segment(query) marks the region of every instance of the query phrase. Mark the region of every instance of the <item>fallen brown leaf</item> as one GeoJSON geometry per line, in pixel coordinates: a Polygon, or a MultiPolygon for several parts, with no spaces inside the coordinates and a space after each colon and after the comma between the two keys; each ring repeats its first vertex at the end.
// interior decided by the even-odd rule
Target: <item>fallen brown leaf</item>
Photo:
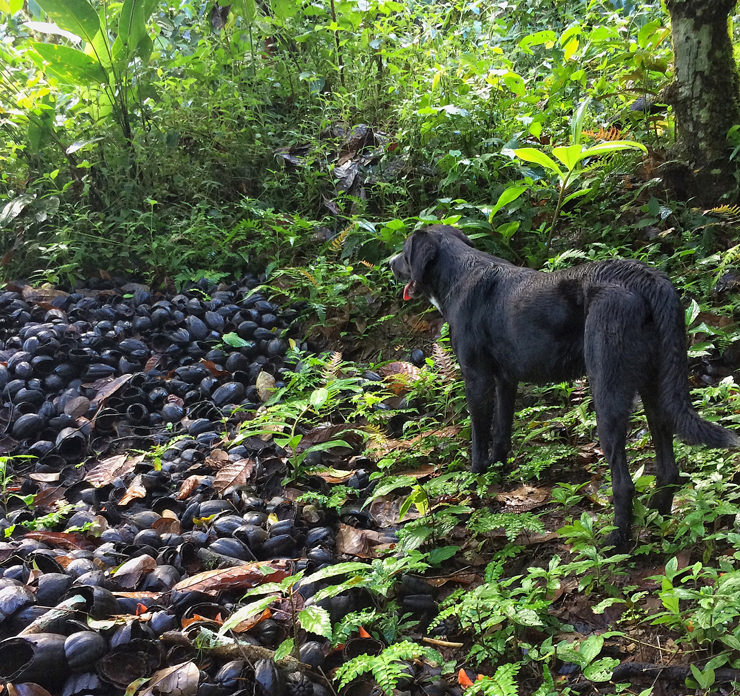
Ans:
{"type": "Polygon", "coordinates": [[[89,385],[82,385],[91,388],[98,390],[95,396],[91,401],[92,406],[98,406],[109,397],[117,391],[134,376],[131,374],[125,374],[115,378],[106,378],[96,381],[89,385]]]}
{"type": "Polygon", "coordinates": [[[185,579],[175,585],[172,590],[183,592],[201,591],[210,594],[215,594],[223,590],[246,589],[257,586],[265,582],[279,582],[292,573],[292,563],[286,560],[265,561],[267,562],[246,563],[238,567],[211,570],[202,572],[185,579]]]}
{"type": "Polygon", "coordinates": [[[328,468],[323,470],[317,471],[315,470],[311,471],[311,475],[320,478],[331,485],[342,484],[349,480],[353,476],[355,472],[351,470],[341,470],[332,468],[328,468]]]}
{"type": "Polygon", "coordinates": [[[223,370],[219,370],[214,362],[208,360],[202,359],[201,362],[211,373],[213,376],[218,378],[230,375],[228,371],[223,370]]]}
{"type": "Polygon", "coordinates": [[[230,463],[228,452],[222,449],[213,449],[205,461],[205,465],[217,470],[218,470],[226,466],[230,463]]]}
{"type": "Polygon", "coordinates": [[[44,543],[48,543],[60,547],[75,550],[95,550],[95,544],[86,537],[81,534],[70,532],[53,532],[40,530],[29,532],[23,535],[24,538],[40,541],[44,543]]]}
{"type": "Polygon", "coordinates": [[[206,477],[202,475],[192,475],[185,479],[182,483],[179,491],[177,495],[177,499],[184,500],[188,498],[197,488],[206,477]]]}
{"type": "Polygon", "coordinates": [[[342,423],[328,426],[321,426],[313,429],[304,435],[296,450],[299,454],[314,444],[318,444],[338,439],[344,441],[353,449],[362,444],[363,440],[363,436],[357,431],[357,427],[348,423],[342,423]]]}
{"type": "MultiPolygon", "coordinates": [[[[242,633],[248,631],[262,621],[271,617],[272,613],[269,609],[265,609],[262,613],[244,620],[232,629],[236,633],[242,633]]],[[[299,596],[298,593],[295,594],[299,596]]]]}
{"type": "Polygon", "coordinates": [[[516,489],[508,492],[501,492],[497,494],[497,499],[513,512],[525,512],[536,508],[546,504],[550,499],[550,490],[546,488],[537,488],[528,484],[524,484],[516,489]]]}
{"type": "Polygon", "coordinates": [[[85,475],[84,480],[90,483],[96,488],[102,487],[108,485],[115,479],[124,476],[130,472],[145,458],[144,454],[134,456],[125,454],[110,457],[101,461],[85,475]]]}
{"type": "Polygon", "coordinates": [[[166,533],[179,534],[181,530],[180,521],[176,518],[171,518],[164,516],[161,519],[157,520],[152,524],[152,528],[161,535],[166,533]]]}
{"type": "Polygon", "coordinates": [[[380,457],[385,455],[392,451],[405,451],[413,448],[420,454],[427,454],[433,450],[436,445],[431,438],[441,439],[454,437],[461,432],[461,428],[457,426],[447,426],[440,429],[417,435],[409,439],[400,440],[398,439],[385,439],[376,435],[367,443],[367,452],[372,455],[380,457]]]}
{"type": "Polygon", "coordinates": [[[374,549],[380,546],[394,543],[396,540],[394,536],[385,534],[371,530],[358,529],[345,524],[340,523],[338,532],[336,536],[336,541],[337,553],[342,554],[347,554],[363,558],[375,558],[376,556],[374,549]]]}
{"type": "Polygon", "coordinates": [[[214,478],[213,483],[213,488],[223,495],[225,495],[239,487],[246,486],[247,482],[256,468],[256,462],[250,459],[241,459],[220,469],[214,478]]]}
{"type": "Polygon", "coordinates": [[[132,481],[124,495],[119,502],[119,505],[124,506],[133,500],[139,498],[146,498],[146,490],[143,484],[143,478],[141,474],[138,474],[132,481]]]}
{"type": "Polygon", "coordinates": [[[147,689],[141,692],[140,696],[193,696],[197,693],[200,671],[193,661],[184,663],[163,669],[158,671],[152,676],[147,689]]]}
{"type": "Polygon", "coordinates": [[[116,579],[117,584],[123,588],[132,589],[136,587],[143,576],[153,570],[157,567],[157,561],[149,555],[143,554],[142,555],[131,559],[123,564],[112,574],[116,579]]]}
{"type": "MultiPolygon", "coordinates": [[[[369,506],[369,512],[379,527],[383,528],[396,526],[400,524],[400,508],[406,498],[399,496],[393,497],[388,495],[376,497],[369,506]]],[[[413,505],[404,516],[404,520],[409,520],[418,519],[420,515],[413,505]]]]}
{"type": "Polygon", "coordinates": [[[162,360],[164,356],[161,354],[154,354],[149,358],[145,364],[144,371],[146,373],[156,369],[162,360]]]}

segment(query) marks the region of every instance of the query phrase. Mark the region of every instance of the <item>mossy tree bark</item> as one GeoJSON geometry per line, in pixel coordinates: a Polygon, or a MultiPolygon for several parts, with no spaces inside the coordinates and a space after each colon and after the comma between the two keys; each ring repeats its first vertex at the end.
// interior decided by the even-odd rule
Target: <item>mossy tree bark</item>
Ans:
{"type": "Polygon", "coordinates": [[[738,0],[665,0],[671,16],[675,64],[675,81],[669,90],[670,100],[675,110],[677,129],[677,155],[688,164],[683,182],[684,194],[702,205],[713,205],[735,190],[734,167],[730,161],[727,134],[732,125],[740,124],[740,84],[728,27],[728,19],[738,0]]]}

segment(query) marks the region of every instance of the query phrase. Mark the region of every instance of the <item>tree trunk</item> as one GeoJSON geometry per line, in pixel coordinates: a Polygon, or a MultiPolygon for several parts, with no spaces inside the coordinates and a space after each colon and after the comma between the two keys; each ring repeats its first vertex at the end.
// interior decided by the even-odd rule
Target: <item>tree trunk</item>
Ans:
{"type": "Polygon", "coordinates": [[[677,132],[677,156],[688,164],[683,173],[683,192],[705,206],[715,204],[734,192],[736,184],[726,135],[732,126],[740,123],[740,85],[728,28],[728,19],[738,0],[665,0],[671,16],[675,64],[675,81],[669,90],[669,100],[675,109],[677,132]]]}

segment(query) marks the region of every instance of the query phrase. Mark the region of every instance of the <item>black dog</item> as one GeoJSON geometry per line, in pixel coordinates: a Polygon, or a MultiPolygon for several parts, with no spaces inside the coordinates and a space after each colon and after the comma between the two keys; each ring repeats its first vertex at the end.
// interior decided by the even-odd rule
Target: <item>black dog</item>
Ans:
{"type": "Polygon", "coordinates": [[[462,369],[472,426],[472,472],[485,472],[492,462],[506,462],[509,451],[516,390],[519,380],[539,383],[567,381],[587,374],[597,415],[600,443],[611,468],[616,529],[608,542],[619,547],[629,540],[634,487],[628,469],[625,447],[630,415],[636,394],[641,395],[656,453],[658,490],[651,504],[663,514],[669,514],[679,478],[673,447],[674,432],[688,442],[720,448],[738,445],[736,434],[700,418],[689,400],[684,313],[677,293],[666,275],[636,260],[615,260],[591,263],[549,274],[519,267],[473,248],[470,239],[454,228],[437,224],[414,233],[404,242],[403,253],[392,258],[389,264],[396,278],[406,281],[404,300],[422,294],[438,308],[450,326],[453,347],[462,369]]]}

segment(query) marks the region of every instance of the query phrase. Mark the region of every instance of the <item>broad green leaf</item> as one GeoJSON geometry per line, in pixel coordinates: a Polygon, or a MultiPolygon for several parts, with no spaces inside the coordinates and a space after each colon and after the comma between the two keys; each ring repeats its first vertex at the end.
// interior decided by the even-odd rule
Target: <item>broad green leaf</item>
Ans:
{"type": "MultiPolygon", "coordinates": [[[[135,53],[144,63],[148,63],[150,59],[153,49],[153,43],[148,34],[144,34],[138,42],[135,53]]],[[[149,84],[145,86],[153,89],[153,85],[149,84]]]]}
{"type": "Polygon", "coordinates": [[[516,156],[525,161],[535,163],[557,174],[562,179],[564,175],[556,164],[548,155],[541,151],[534,148],[520,148],[513,151],[516,156]]]}
{"type": "Polygon", "coordinates": [[[219,634],[223,634],[237,626],[243,621],[263,612],[276,598],[273,596],[269,596],[251,603],[241,608],[226,620],[219,630],[219,634]]]}
{"type": "Polygon", "coordinates": [[[579,46],[579,42],[577,38],[573,38],[564,46],[564,60],[567,61],[571,59],[577,51],[579,46]]]}
{"type": "Polygon", "coordinates": [[[512,71],[510,71],[503,76],[504,83],[516,96],[524,96],[526,93],[526,85],[524,79],[518,74],[512,71]]]}
{"type": "Polygon", "coordinates": [[[587,157],[603,154],[610,152],[629,149],[639,149],[646,153],[647,153],[647,148],[643,145],[634,141],[613,141],[598,144],[587,149],[581,153],[581,159],[585,159],[587,157]]]}
{"type": "Polygon", "coordinates": [[[580,104],[573,117],[571,123],[571,143],[576,145],[580,144],[583,125],[586,112],[592,98],[588,97],[580,104]]]}
{"type": "Polygon", "coordinates": [[[309,576],[302,581],[303,585],[309,584],[332,577],[343,574],[353,574],[361,571],[365,571],[369,570],[369,564],[358,562],[345,562],[326,567],[309,576]]]}
{"type": "Polygon", "coordinates": [[[253,24],[257,16],[257,8],[255,0],[238,0],[235,4],[237,13],[245,20],[245,23],[249,26],[253,24]]]}
{"type": "Polygon", "coordinates": [[[294,638],[288,638],[281,643],[276,650],[273,658],[275,662],[277,662],[287,657],[292,653],[294,646],[294,638]]]}
{"type": "Polygon", "coordinates": [[[325,599],[331,598],[359,586],[364,586],[368,584],[366,578],[359,576],[355,576],[349,580],[338,585],[331,585],[317,592],[314,596],[314,601],[319,602],[325,599]]]}
{"type": "Polygon", "coordinates": [[[488,219],[490,223],[495,215],[501,208],[517,199],[528,187],[526,186],[511,186],[504,190],[498,199],[498,200],[491,211],[488,219]]]}
{"type": "Polygon", "coordinates": [[[410,495],[405,499],[400,508],[399,513],[399,521],[402,521],[405,516],[408,512],[412,504],[416,507],[418,512],[422,515],[425,515],[428,510],[429,502],[426,492],[421,486],[416,485],[410,495]]]}
{"type": "Polygon", "coordinates": [[[224,342],[233,347],[240,348],[248,345],[248,342],[240,337],[236,333],[232,333],[223,334],[222,338],[224,342]]]}
{"type": "Polygon", "coordinates": [[[583,671],[584,676],[591,681],[600,682],[610,681],[615,667],[620,664],[620,661],[614,658],[607,657],[597,661],[585,667],[583,671]]]}
{"type": "Polygon", "coordinates": [[[296,15],[298,11],[299,6],[296,0],[271,0],[272,8],[276,18],[284,21],[285,20],[296,15]]]}
{"type": "Polygon", "coordinates": [[[310,402],[313,407],[318,410],[326,403],[329,397],[329,393],[327,389],[322,387],[313,391],[310,397],[310,402]]]}
{"type": "Polygon", "coordinates": [[[146,30],[146,18],[144,16],[144,0],[124,0],[119,18],[118,29],[118,35],[126,49],[126,54],[131,57],[135,52],[139,42],[144,35],[146,30]]]}
{"type": "Polygon", "coordinates": [[[443,547],[438,547],[429,552],[427,559],[431,565],[435,566],[454,556],[460,547],[458,546],[445,546],[443,547]]]}
{"type": "Polygon", "coordinates": [[[15,14],[23,8],[24,0],[9,0],[9,10],[11,15],[15,14]]]}
{"type": "Polygon", "coordinates": [[[604,640],[602,636],[590,636],[588,639],[581,643],[579,650],[585,662],[590,663],[596,658],[601,651],[603,647],[604,640]]]}
{"type": "Polygon", "coordinates": [[[56,35],[64,37],[74,43],[81,43],[81,38],[75,34],[62,29],[52,22],[41,22],[31,21],[23,23],[23,26],[32,31],[39,33],[50,35],[56,35]]]}
{"type": "Polygon", "coordinates": [[[334,440],[322,443],[318,443],[307,448],[306,452],[310,452],[323,451],[331,449],[336,447],[340,447],[351,448],[351,446],[346,442],[342,440],[334,440]]]}
{"type": "MultiPolygon", "coordinates": [[[[576,198],[584,196],[590,193],[593,190],[590,188],[585,188],[574,192],[566,197],[563,201],[563,205],[576,198]]],[[[573,181],[575,177],[571,177],[571,181],[573,181]]]]}
{"type": "Polygon", "coordinates": [[[526,36],[519,42],[519,46],[525,50],[537,45],[545,44],[546,48],[551,48],[557,40],[557,37],[554,31],[548,30],[544,30],[526,36]]]}
{"type": "Polygon", "coordinates": [[[66,148],[65,153],[67,154],[71,154],[81,149],[102,139],[101,137],[96,137],[98,138],[94,138],[75,142],[66,148]]]}
{"type": "Polygon", "coordinates": [[[581,159],[582,146],[579,143],[565,147],[558,147],[553,149],[553,155],[569,170],[573,170],[577,164],[581,159]]]}
{"type": "Polygon", "coordinates": [[[102,65],[93,58],[78,50],[65,46],[35,42],[32,46],[48,65],[44,66],[44,70],[50,73],[65,83],[75,85],[99,85],[107,82],[108,76],[102,65]]]}
{"type": "Polygon", "coordinates": [[[100,29],[100,24],[97,12],[87,0],[37,0],[38,4],[59,27],[91,42],[100,29]]]}
{"type": "Polygon", "coordinates": [[[719,637],[720,641],[724,643],[728,646],[734,650],[740,650],[740,641],[735,635],[731,634],[727,634],[719,637]]]}
{"type": "Polygon", "coordinates": [[[511,221],[501,225],[495,230],[499,234],[507,241],[516,233],[520,226],[520,221],[511,221]]]}
{"type": "Polygon", "coordinates": [[[331,638],[332,634],[331,621],[329,612],[325,609],[316,605],[312,605],[299,612],[298,619],[303,629],[326,638],[331,638]]]}
{"type": "Polygon", "coordinates": [[[41,115],[35,116],[29,115],[29,125],[28,132],[31,149],[34,153],[38,153],[41,149],[50,139],[53,127],[53,111],[44,111],[41,115]]]}
{"type": "Polygon", "coordinates": [[[243,599],[250,597],[261,596],[268,594],[279,594],[283,592],[283,587],[280,583],[276,583],[264,583],[249,590],[244,594],[243,599]]]}

